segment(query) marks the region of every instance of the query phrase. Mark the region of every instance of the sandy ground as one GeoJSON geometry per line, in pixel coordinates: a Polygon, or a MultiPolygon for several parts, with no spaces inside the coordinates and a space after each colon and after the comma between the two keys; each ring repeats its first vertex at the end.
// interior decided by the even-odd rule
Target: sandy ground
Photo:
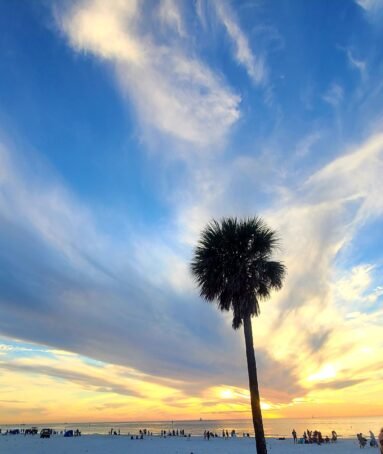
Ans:
{"type": "MultiPolygon", "coordinates": [[[[253,439],[246,439],[240,438],[227,440],[220,438],[208,441],[198,437],[194,437],[189,440],[185,438],[147,438],[143,440],[132,440],[126,436],[105,436],[91,435],[72,438],[65,438],[61,436],[54,436],[49,439],[41,439],[37,436],[9,435],[0,437],[0,454],[7,454],[124,454],[128,453],[147,454],[207,454],[211,453],[228,454],[240,454],[255,453],[255,443],[253,439]]],[[[339,440],[336,444],[322,445],[294,445],[291,440],[280,440],[268,439],[268,454],[311,454],[316,453],[327,454],[348,454],[361,452],[357,442],[353,440],[339,440]]],[[[368,454],[378,454],[379,450],[365,446],[368,454]]]]}

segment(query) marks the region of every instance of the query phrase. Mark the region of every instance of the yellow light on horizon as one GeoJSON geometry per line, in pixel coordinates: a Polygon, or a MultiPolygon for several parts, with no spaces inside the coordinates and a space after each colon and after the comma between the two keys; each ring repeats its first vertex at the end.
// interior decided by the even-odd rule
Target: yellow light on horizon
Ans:
{"type": "Polygon", "coordinates": [[[328,364],[324,366],[318,371],[318,372],[307,377],[307,381],[311,382],[314,381],[322,381],[327,380],[333,378],[335,378],[337,374],[335,368],[332,364],[328,364]]]}
{"type": "Polygon", "coordinates": [[[224,399],[233,399],[235,397],[233,391],[229,389],[224,389],[220,391],[220,397],[224,399]]]}
{"type": "Polygon", "coordinates": [[[269,410],[273,407],[271,405],[265,402],[261,402],[261,404],[260,405],[262,410],[269,410]]]}

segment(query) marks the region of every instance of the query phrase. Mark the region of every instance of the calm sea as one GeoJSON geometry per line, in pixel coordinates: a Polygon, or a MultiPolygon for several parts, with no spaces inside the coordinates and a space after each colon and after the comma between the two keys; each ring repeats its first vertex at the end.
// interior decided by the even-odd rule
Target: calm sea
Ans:
{"type": "MultiPolygon", "coordinates": [[[[152,421],[138,422],[72,423],[13,425],[0,425],[3,431],[10,428],[27,428],[33,426],[40,428],[48,427],[58,431],[66,429],[78,429],[84,434],[107,434],[112,427],[116,431],[120,430],[121,435],[137,434],[140,429],[147,429],[155,435],[159,434],[161,430],[184,429],[186,434],[194,436],[203,434],[204,430],[208,430],[221,434],[223,429],[230,431],[234,429],[240,437],[244,432],[253,434],[252,421],[243,419],[235,419],[231,420],[210,420],[176,421],[152,421]]],[[[265,419],[264,424],[266,436],[271,437],[278,437],[282,436],[291,437],[291,432],[294,427],[300,437],[306,429],[321,431],[323,435],[330,434],[334,429],[340,437],[354,437],[359,431],[367,435],[371,429],[376,435],[383,426],[383,417],[356,417],[354,418],[321,418],[299,419],[265,419]]]]}

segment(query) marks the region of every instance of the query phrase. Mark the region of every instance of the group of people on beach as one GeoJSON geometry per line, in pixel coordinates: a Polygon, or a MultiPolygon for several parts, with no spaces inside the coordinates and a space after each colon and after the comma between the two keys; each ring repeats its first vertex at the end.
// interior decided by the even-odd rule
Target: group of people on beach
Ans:
{"type": "MultiPolygon", "coordinates": [[[[381,452],[381,454],[383,454],[383,426],[381,429],[377,440],[374,434],[371,430],[369,431],[370,435],[370,439],[369,444],[372,447],[379,447],[381,452]]],[[[364,448],[366,445],[368,441],[363,435],[363,433],[358,433],[357,436],[357,440],[358,438],[360,448],[364,448]]]]}
{"type": "Polygon", "coordinates": [[[316,430],[312,431],[308,429],[303,434],[301,438],[297,438],[297,432],[293,428],[292,434],[294,443],[301,444],[316,444],[320,445],[324,443],[337,442],[338,435],[334,429],[331,433],[331,439],[327,434],[324,438],[321,432],[316,430]]]}
{"type": "MultiPolygon", "coordinates": [[[[336,442],[338,438],[337,432],[333,430],[331,434],[331,439],[327,434],[324,438],[321,432],[316,430],[312,431],[308,430],[304,432],[302,437],[300,438],[297,437],[297,432],[293,428],[292,435],[294,443],[305,444],[319,444],[325,443],[336,442]]],[[[377,440],[374,434],[371,430],[369,431],[370,435],[370,440],[369,445],[372,447],[379,447],[382,454],[383,454],[383,428],[381,428],[379,435],[377,440]]],[[[364,437],[362,433],[358,433],[357,438],[359,442],[360,448],[364,448],[367,444],[368,440],[364,437]]]]}
{"type": "Polygon", "coordinates": [[[81,436],[81,431],[78,429],[74,429],[56,430],[49,428],[39,429],[36,427],[29,428],[25,428],[7,429],[4,431],[0,428],[0,435],[23,435],[25,436],[32,435],[32,436],[40,434],[40,436],[42,432],[49,433],[49,435],[62,435],[65,437],[76,437],[81,436]]]}
{"type": "MultiPolygon", "coordinates": [[[[144,439],[144,436],[153,436],[153,432],[152,432],[145,428],[146,429],[139,429],[139,433],[131,436],[130,431],[127,435],[133,440],[134,439],[144,439]]],[[[119,436],[121,434],[120,429],[115,429],[111,428],[109,432],[109,435],[115,435],[119,436]]],[[[162,437],[162,432],[167,432],[165,431],[161,431],[161,435],[162,437]]]]}
{"type": "MultiPolygon", "coordinates": [[[[146,429],[139,429],[139,433],[135,435],[131,435],[129,431],[128,436],[130,436],[131,440],[135,439],[138,440],[138,439],[143,440],[144,438],[144,436],[153,436],[153,432],[152,432],[145,428],[146,429]]],[[[120,434],[120,430],[119,433],[117,434],[120,434]]]]}
{"type": "Polygon", "coordinates": [[[192,435],[190,434],[185,435],[185,430],[183,429],[175,429],[177,430],[171,429],[173,430],[161,430],[161,437],[165,437],[164,438],[173,436],[174,437],[189,437],[192,435]]]}
{"type": "MultiPolygon", "coordinates": [[[[206,440],[210,440],[210,438],[219,438],[219,434],[218,436],[217,432],[213,432],[208,430],[205,430],[203,434],[203,438],[206,440]]],[[[229,431],[224,429],[222,431],[222,438],[227,439],[231,437],[233,438],[237,437],[236,431],[233,429],[229,434],[229,431]]],[[[250,434],[248,433],[243,433],[243,437],[248,436],[246,437],[250,437],[250,434]]]]}

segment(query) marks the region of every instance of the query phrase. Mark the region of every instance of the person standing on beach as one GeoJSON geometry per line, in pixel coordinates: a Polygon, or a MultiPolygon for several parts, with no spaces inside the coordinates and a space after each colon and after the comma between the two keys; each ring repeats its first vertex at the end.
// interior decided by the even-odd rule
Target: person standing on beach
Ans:
{"type": "Polygon", "coordinates": [[[293,429],[292,434],[294,442],[294,444],[297,443],[297,434],[295,430],[296,429],[293,429]]]}
{"type": "Polygon", "coordinates": [[[380,450],[381,452],[381,454],[383,454],[383,426],[381,429],[378,437],[380,450]]]}
{"type": "Polygon", "coordinates": [[[374,434],[371,430],[369,431],[370,435],[370,446],[373,447],[378,447],[378,442],[377,442],[374,434]]]}

